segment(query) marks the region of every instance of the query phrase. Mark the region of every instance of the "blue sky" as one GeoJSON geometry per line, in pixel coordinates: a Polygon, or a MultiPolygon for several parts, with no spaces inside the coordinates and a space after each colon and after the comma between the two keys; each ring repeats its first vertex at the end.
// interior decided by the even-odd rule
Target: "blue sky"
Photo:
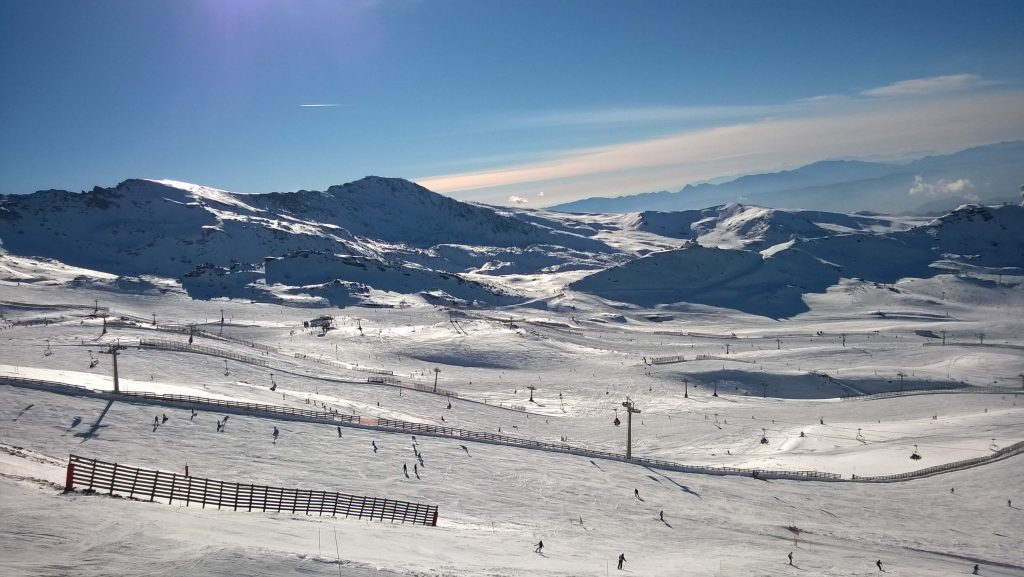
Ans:
{"type": "Polygon", "coordinates": [[[0,1],[0,193],[23,193],[45,188],[86,189],[136,177],[179,179],[244,193],[322,188],[371,174],[409,178],[458,199],[540,206],[595,195],[607,196],[665,189],[723,176],[790,168],[825,158],[896,158],[1024,137],[1024,2],[862,1],[855,2],[789,1],[419,0],[288,0],[0,1]]]}

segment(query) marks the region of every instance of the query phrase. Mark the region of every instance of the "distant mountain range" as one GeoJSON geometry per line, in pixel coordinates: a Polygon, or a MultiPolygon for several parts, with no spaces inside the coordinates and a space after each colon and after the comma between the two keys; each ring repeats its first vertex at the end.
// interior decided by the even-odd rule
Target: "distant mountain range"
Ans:
{"type": "Polygon", "coordinates": [[[903,164],[840,160],[817,162],[794,170],[744,176],[719,184],[688,185],[677,192],[664,191],[617,197],[594,197],[553,206],[550,210],[578,213],[622,213],[648,211],[680,211],[731,203],[743,203],[778,208],[797,208],[847,213],[870,211],[892,214],[906,213],[939,215],[966,203],[994,204],[1019,199],[1018,187],[1024,182],[1024,141],[1013,141],[977,147],[947,155],[927,157],[903,164]]]}

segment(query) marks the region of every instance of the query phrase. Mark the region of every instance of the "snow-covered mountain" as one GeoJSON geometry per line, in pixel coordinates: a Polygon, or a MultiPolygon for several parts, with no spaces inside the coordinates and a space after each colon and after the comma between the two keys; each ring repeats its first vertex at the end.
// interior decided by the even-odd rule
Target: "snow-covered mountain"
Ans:
{"type": "Polygon", "coordinates": [[[617,197],[594,197],[553,206],[552,210],[582,213],[615,213],[690,210],[712,205],[740,202],[780,208],[800,208],[838,212],[870,211],[892,213],[910,212],[935,214],[949,211],[964,203],[996,203],[1017,199],[1017,187],[1024,181],[1024,141],[1013,141],[977,147],[947,155],[930,156],[902,164],[837,160],[821,161],[792,170],[743,176],[718,184],[687,185],[677,192],[662,191],[617,197]]]}
{"type": "Polygon", "coordinates": [[[1024,207],[1012,205],[993,207],[966,205],[945,216],[915,227],[884,218],[730,205],[707,210],[678,213],[643,213],[634,220],[634,227],[694,241],[679,249],[657,252],[589,276],[570,285],[572,289],[644,307],[683,302],[735,309],[772,318],[789,317],[809,310],[802,296],[810,293],[822,293],[845,277],[875,283],[893,283],[903,278],[929,278],[940,273],[968,269],[1020,275],[1024,266],[1024,207]]]}
{"type": "Polygon", "coordinates": [[[490,208],[455,201],[402,179],[367,178],[323,191],[245,195],[169,180],[127,180],[113,188],[98,188],[82,193],[55,190],[0,197],[0,241],[9,253],[50,258],[75,266],[126,276],[148,275],[182,279],[186,289],[196,297],[239,296],[258,299],[265,286],[280,283],[291,286],[332,285],[302,292],[326,295],[331,302],[350,303],[352,291],[363,295],[369,287],[395,292],[441,291],[456,299],[506,299],[506,290],[459,278],[459,273],[500,268],[500,263],[547,246],[538,268],[579,267],[581,261],[599,254],[598,260],[618,252],[601,241],[523,220],[490,208]],[[336,279],[352,290],[339,291],[336,279]],[[284,267],[298,258],[302,266],[284,267]]]}
{"type": "MultiPolygon", "coordinates": [[[[568,290],[647,308],[687,303],[734,309],[771,318],[789,317],[808,311],[805,295],[824,292],[845,278],[871,283],[893,283],[904,278],[929,278],[941,272],[975,271],[1018,274],[1024,263],[1024,207],[966,205],[938,219],[783,210],[737,203],[681,212],[645,212],[618,216],[580,215],[522,209],[504,209],[458,202],[401,179],[367,178],[323,191],[244,195],[176,181],[128,180],[113,188],[80,193],[49,191],[0,197],[0,241],[9,255],[47,259],[103,274],[78,276],[73,283],[111,284],[112,290],[151,291],[177,285],[195,299],[232,298],[299,304],[342,306],[399,302],[412,294],[434,304],[499,306],[528,301],[542,303],[568,290]]],[[[20,282],[32,277],[23,272],[7,274],[20,282]]]]}

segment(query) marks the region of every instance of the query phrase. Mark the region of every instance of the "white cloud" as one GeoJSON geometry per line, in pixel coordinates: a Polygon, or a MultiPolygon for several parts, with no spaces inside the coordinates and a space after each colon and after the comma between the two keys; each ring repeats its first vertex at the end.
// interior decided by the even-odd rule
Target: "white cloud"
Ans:
{"type": "Polygon", "coordinates": [[[543,197],[545,196],[545,192],[543,191],[541,191],[537,193],[538,198],[539,197],[543,197]]]}
{"type": "Polygon", "coordinates": [[[516,204],[524,204],[528,203],[528,199],[526,198],[514,195],[508,196],[508,202],[516,204]]]}
{"type": "Polygon", "coordinates": [[[973,183],[968,179],[964,178],[953,180],[940,179],[933,183],[926,183],[921,176],[917,175],[913,184],[908,192],[912,196],[923,196],[929,198],[942,198],[956,196],[964,197],[970,200],[976,200],[977,196],[972,191],[974,187],[973,183]]]}
{"type": "Polygon", "coordinates": [[[512,117],[506,120],[499,128],[535,128],[579,125],[584,126],[626,124],[659,124],[668,122],[722,120],[767,116],[777,114],[790,108],[790,104],[771,105],[693,106],[649,106],[563,110],[548,111],[512,117]]]}
{"type": "Polygon", "coordinates": [[[979,76],[971,74],[956,74],[905,80],[884,86],[863,91],[861,95],[875,97],[895,97],[920,96],[946,93],[980,87],[990,83],[982,80],[979,76]]]}

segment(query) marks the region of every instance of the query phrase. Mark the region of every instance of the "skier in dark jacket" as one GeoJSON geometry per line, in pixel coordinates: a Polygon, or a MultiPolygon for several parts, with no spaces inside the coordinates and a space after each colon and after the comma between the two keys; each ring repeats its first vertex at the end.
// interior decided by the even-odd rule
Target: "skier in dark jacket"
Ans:
{"type": "Polygon", "coordinates": [[[542,540],[540,540],[536,546],[535,551],[535,553],[542,553],[542,552],[544,545],[542,540]]]}
{"type": "Polygon", "coordinates": [[[882,568],[882,564],[881,560],[877,560],[876,563],[877,566],[880,571],[884,571],[882,568]]]}
{"type": "Polygon", "coordinates": [[[279,431],[276,425],[273,429],[273,434],[272,432],[273,438],[273,443],[276,444],[276,440],[277,440],[279,435],[279,431]]]}
{"type": "Polygon", "coordinates": [[[623,566],[623,564],[626,560],[624,553],[620,553],[619,557],[618,558],[618,563],[617,568],[618,570],[622,570],[623,566]]]}
{"type": "Polygon", "coordinates": [[[788,554],[789,565],[793,565],[793,554],[794,553],[790,552],[788,554]]]}

